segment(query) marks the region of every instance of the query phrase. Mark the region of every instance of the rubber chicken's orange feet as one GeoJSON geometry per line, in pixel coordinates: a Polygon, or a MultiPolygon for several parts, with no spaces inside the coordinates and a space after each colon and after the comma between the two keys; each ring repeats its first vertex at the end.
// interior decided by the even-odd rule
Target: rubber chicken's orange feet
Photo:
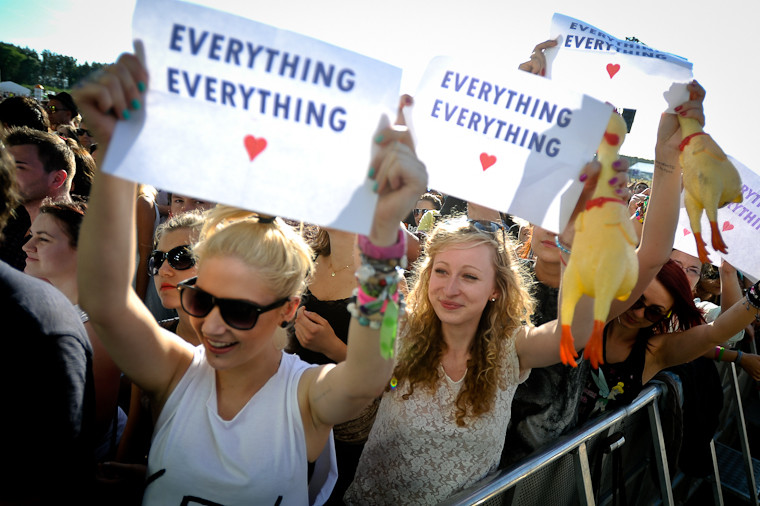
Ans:
{"type": "Polygon", "coordinates": [[[723,253],[727,253],[727,246],[723,240],[721,233],[716,222],[710,222],[711,232],[711,236],[712,246],[715,251],[719,251],[723,253]]]}
{"type": "Polygon", "coordinates": [[[572,366],[573,367],[577,367],[577,363],[575,360],[578,356],[577,352],[574,345],[574,340],[571,333],[570,325],[563,324],[560,345],[560,357],[563,364],[572,366]]]}
{"type": "Polygon", "coordinates": [[[584,350],[584,358],[589,359],[593,368],[598,369],[599,365],[603,364],[603,336],[604,322],[596,319],[594,322],[592,334],[584,350]]]}
{"type": "Polygon", "coordinates": [[[705,244],[701,236],[701,232],[694,232],[694,235],[696,243],[699,260],[703,263],[711,263],[707,252],[705,244]]]}

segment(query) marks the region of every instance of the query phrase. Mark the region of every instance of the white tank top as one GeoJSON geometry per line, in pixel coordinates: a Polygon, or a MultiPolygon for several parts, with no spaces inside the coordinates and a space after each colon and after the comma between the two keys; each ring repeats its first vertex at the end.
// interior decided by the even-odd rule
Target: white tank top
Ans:
{"type": "Polygon", "coordinates": [[[310,494],[307,482],[307,456],[304,430],[298,403],[297,388],[303,371],[311,366],[294,355],[283,353],[279,369],[232,420],[227,421],[218,416],[214,369],[205,361],[205,347],[197,346],[191,365],[167,400],[155,427],[148,463],[148,482],[142,504],[149,506],[197,505],[293,505],[320,504],[329,496],[337,476],[332,435],[323,454],[330,460],[323,486],[310,494]]]}

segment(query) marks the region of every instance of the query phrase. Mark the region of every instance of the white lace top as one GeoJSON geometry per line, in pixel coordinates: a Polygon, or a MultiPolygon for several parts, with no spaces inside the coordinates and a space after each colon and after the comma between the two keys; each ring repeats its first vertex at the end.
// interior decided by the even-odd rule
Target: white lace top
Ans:
{"type": "Polygon", "coordinates": [[[491,411],[474,420],[467,419],[467,427],[458,427],[455,420],[455,400],[464,380],[453,382],[439,365],[442,378],[433,396],[429,391],[417,388],[409,400],[403,401],[404,386],[389,392],[383,396],[374,425],[360,459],[355,479],[345,494],[344,500],[348,505],[418,504],[435,504],[464,488],[471,485],[497,469],[511,413],[511,404],[517,385],[527,379],[529,371],[520,376],[518,359],[513,338],[507,344],[507,361],[505,369],[507,389],[497,391],[497,398],[491,411]]]}

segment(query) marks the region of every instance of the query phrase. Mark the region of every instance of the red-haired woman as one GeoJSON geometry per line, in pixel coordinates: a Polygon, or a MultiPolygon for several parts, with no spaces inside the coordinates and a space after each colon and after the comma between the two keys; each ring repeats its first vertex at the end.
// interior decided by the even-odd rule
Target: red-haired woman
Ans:
{"type": "Polygon", "coordinates": [[[689,362],[704,354],[712,346],[717,346],[750,323],[758,315],[757,302],[758,286],[754,287],[754,299],[751,294],[726,311],[711,324],[705,324],[701,311],[695,306],[688,280],[680,266],[670,259],[661,269],[654,280],[649,284],[640,298],[629,309],[606,325],[604,336],[604,363],[596,370],[591,371],[581,398],[579,409],[579,421],[583,422],[595,413],[630,403],[642,389],[644,385],[659,372],[670,367],[689,362]]]}

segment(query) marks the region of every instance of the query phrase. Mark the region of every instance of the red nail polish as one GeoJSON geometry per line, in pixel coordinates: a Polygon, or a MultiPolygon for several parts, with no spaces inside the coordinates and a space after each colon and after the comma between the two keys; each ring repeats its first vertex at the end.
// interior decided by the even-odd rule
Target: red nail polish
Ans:
{"type": "Polygon", "coordinates": [[[682,116],[685,116],[686,115],[686,111],[682,111],[678,113],[682,116]]]}
{"type": "Polygon", "coordinates": [[[682,108],[682,106],[679,106],[675,108],[675,111],[680,111],[682,108]]]}
{"type": "Polygon", "coordinates": [[[588,175],[586,173],[582,173],[579,178],[580,182],[584,182],[588,179],[588,175]]]}

